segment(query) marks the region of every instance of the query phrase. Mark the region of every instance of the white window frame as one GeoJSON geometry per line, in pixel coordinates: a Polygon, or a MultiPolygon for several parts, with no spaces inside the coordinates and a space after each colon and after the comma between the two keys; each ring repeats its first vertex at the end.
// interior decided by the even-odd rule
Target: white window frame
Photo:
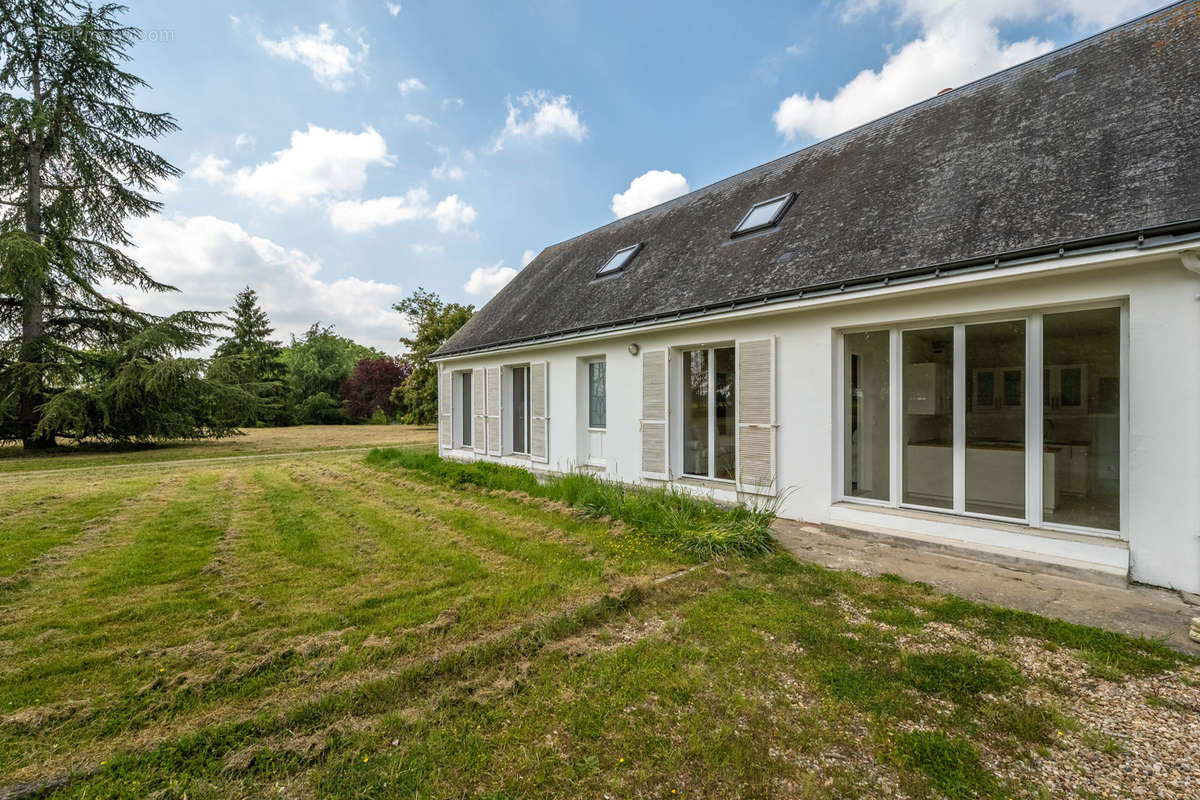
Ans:
{"type": "Polygon", "coordinates": [[[584,442],[584,462],[590,466],[603,467],[607,465],[607,382],[607,358],[602,356],[584,359],[584,386],[585,402],[583,412],[583,420],[585,429],[584,442]],[[605,427],[594,427],[591,423],[591,374],[592,364],[605,364],[605,427]],[[597,443],[599,451],[603,455],[595,455],[593,443],[597,443]]]}
{"type": "Polygon", "coordinates": [[[834,425],[833,502],[917,510],[953,517],[966,517],[1048,530],[1127,540],[1129,529],[1129,299],[1123,298],[1041,306],[978,314],[915,320],[886,321],[835,329],[837,343],[834,367],[834,425]],[[1119,528],[1115,530],[1054,523],[1044,519],[1043,495],[1043,321],[1044,315],[1110,308],[1120,309],[1120,363],[1119,528]],[[1019,320],[1025,321],[1026,355],[1024,396],[1025,408],[1025,516],[1010,518],[965,510],[966,420],[966,389],[965,333],[968,325],[1019,320]],[[903,494],[903,332],[951,326],[954,338],[953,381],[953,501],[951,509],[902,502],[903,494]],[[855,333],[889,331],[889,500],[848,496],[845,485],[845,385],[846,335],[855,333]]]}
{"type": "MultiPolygon", "coordinates": [[[[671,377],[677,388],[673,393],[675,397],[676,405],[681,410],[674,431],[674,439],[679,443],[677,453],[680,477],[736,485],[736,468],[734,478],[715,478],[716,447],[716,432],[715,428],[716,406],[714,401],[715,389],[715,358],[714,351],[718,349],[735,349],[735,393],[737,388],[736,342],[718,342],[720,343],[691,346],[685,346],[674,348],[681,357],[674,360],[678,363],[677,372],[672,370],[671,377]],[[683,364],[686,354],[698,351],[707,351],[708,386],[709,398],[707,413],[707,428],[709,437],[708,456],[708,474],[700,474],[688,473],[683,470],[684,458],[684,428],[685,422],[682,410],[687,408],[687,389],[682,378],[683,374],[683,364]]],[[[735,401],[733,410],[735,431],[735,442],[734,459],[736,465],[740,438],[737,423],[737,410],[735,401]]]]}
{"type": "Polygon", "coordinates": [[[474,381],[472,369],[454,371],[452,375],[452,424],[453,428],[452,445],[453,449],[466,450],[474,450],[474,387],[464,396],[463,385],[465,380],[474,381]],[[467,443],[465,435],[467,430],[471,431],[471,442],[467,443]]]}

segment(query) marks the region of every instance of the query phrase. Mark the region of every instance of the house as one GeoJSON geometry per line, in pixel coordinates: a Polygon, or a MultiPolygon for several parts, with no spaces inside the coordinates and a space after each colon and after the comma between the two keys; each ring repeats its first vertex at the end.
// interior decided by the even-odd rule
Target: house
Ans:
{"type": "Polygon", "coordinates": [[[484,459],[547,471],[587,469],[621,482],[674,485],[724,501],[774,497],[783,516],[884,536],[915,538],[1037,562],[1075,574],[1200,590],[1200,4],[1180,3],[547,248],[440,349],[440,453],[451,459],[484,459]]]}

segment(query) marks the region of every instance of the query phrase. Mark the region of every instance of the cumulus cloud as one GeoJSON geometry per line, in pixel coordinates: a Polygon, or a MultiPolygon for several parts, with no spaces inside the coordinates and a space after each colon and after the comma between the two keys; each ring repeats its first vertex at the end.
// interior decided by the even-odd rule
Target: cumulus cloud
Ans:
{"type": "Polygon", "coordinates": [[[688,192],[690,188],[686,178],[681,174],[664,170],[650,170],[631,181],[628,189],[624,192],[613,195],[611,205],[615,217],[620,218],[678,197],[688,192]]]}
{"type": "Polygon", "coordinates": [[[467,293],[488,298],[494,295],[515,277],[519,273],[516,269],[503,266],[503,259],[492,266],[479,267],[473,270],[463,288],[467,293]]]}
{"type": "Polygon", "coordinates": [[[504,129],[494,143],[493,150],[500,151],[508,140],[539,140],[554,137],[565,137],[580,143],[587,134],[587,127],[581,120],[579,114],[570,104],[570,97],[566,95],[551,96],[546,90],[526,91],[514,101],[510,98],[506,100],[507,114],[504,129]]]}
{"type": "Polygon", "coordinates": [[[357,233],[410,220],[432,220],[441,233],[470,233],[470,227],[477,217],[477,211],[455,195],[450,195],[435,204],[431,204],[431,198],[424,188],[411,189],[404,196],[386,196],[364,200],[343,200],[332,203],[329,208],[330,222],[335,228],[348,233],[357,233]]]}
{"type": "Polygon", "coordinates": [[[271,161],[230,171],[228,160],[208,154],[192,172],[193,176],[227,188],[234,193],[275,209],[300,206],[319,199],[360,193],[366,181],[367,168],[372,165],[387,165],[393,162],[383,137],[370,126],[358,133],[326,129],[310,124],[306,131],[293,131],[288,147],[274,153],[271,161]]]}
{"type": "Polygon", "coordinates": [[[537,255],[537,251],[530,249],[523,251],[521,262],[522,269],[523,268],[528,265],[537,255]]]}
{"type": "Polygon", "coordinates": [[[338,332],[364,344],[394,353],[400,350],[397,338],[409,332],[401,317],[390,309],[402,296],[401,286],[353,277],[326,280],[320,259],[246,232],[239,224],[210,216],[160,216],[129,220],[129,230],[135,246],[128,251],[156,278],[181,289],[181,293],[121,293],[137,309],[163,315],[186,307],[222,311],[230,306],[237,291],[248,284],[256,290],[276,329],[275,337],[286,341],[290,334],[300,334],[316,321],[336,325],[338,332]]]}
{"type": "MultiPolygon", "coordinates": [[[[450,148],[439,147],[438,151],[443,157],[442,163],[432,168],[431,173],[432,178],[436,180],[449,180],[459,182],[465,181],[466,172],[462,167],[451,164],[450,148]]],[[[474,155],[467,151],[463,155],[464,160],[472,160],[474,155]]]]}
{"type": "Polygon", "coordinates": [[[398,88],[402,96],[406,96],[414,92],[427,90],[426,86],[419,78],[411,77],[398,82],[398,88]]]}
{"type": "Polygon", "coordinates": [[[783,100],[772,117],[777,131],[790,140],[800,137],[826,138],[935,95],[943,88],[956,87],[1047,52],[1055,46],[1053,42],[1035,37],[1005,42],[997,24],[1068,17],[1081,27],[1110,24],[1153,6],[1159,0],[994,0],[985,4],[972,0],[853,0],[844,7],[848,19],[892,7],[903,21],[917,22],[922,34],[892,52],[879,70],[865,69],[827,98],[817,93],[795,93],[783,100]]]}
{"type": "Polygon", "coordinates": [[[275,57],[301,64],[309,69],[316,81],[325,88],[339,92],[345,91],[348,87],[352,76],[361,71],[368,55],[369,47],[361,38],[357,40],[357,51],[337,40],[338,36],[334,29],[322,22],[315,33],[308,33],[297,30],[290,36],[275,41],[259,35],[256,40],[264,50],[275,57]]]}

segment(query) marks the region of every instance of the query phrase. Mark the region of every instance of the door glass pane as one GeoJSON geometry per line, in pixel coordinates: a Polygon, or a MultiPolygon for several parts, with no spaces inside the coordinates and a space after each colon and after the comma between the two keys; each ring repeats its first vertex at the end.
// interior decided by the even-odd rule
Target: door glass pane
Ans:
{"type": "Polygon", "coordinates": [[[527,426],[526,381],[526,368],[522,367],[512,368],[512,418],[513,422],[512,431],[512,450],[517,453],[527,453],[528,449],[526,436],[527,426]]]}
{"type": "Polygon", "coordinates": [[[845,380],[844,395],[845,437],[844,492],[846,496],[888,500],[890,475],[889,366],[889,331],[874,331],[845,335],[845,380]]]}
{"type": "Polygon", "coordinates": [[[715,458],[713,477],[732,480],[735,476],[736,427],[735,414],[735,348],[717,348],[713,352],[714,374],[714,386],[713,390],[715,458]]]}
{"type": "Polygon", "coordinates": [[[953,327],[939,328],[904,332],[902,336],[903,354],[903,502],[919,505],[953,508],[953,327]]]}
{"type": "Polygon", "coordinates": [[[461,441],[464,447],[472,446],[473,421],[472,412],[472,374],[464,371],[461,375],[461,401],[460,405],[461,441]]]}
{"type": "Polygon", "coordinates": [[[965,352],[967,381],[966,440],[965,511],[1016,518],[1025,518],[1025,417],[1023,380],[1026,348],[1026,324],[1022,321],[969,325],[965,327],[965,352]]]}
{"type": "Polygon", "coordinates": [[[1120,309],[1115,308],[1044,315],[1043,356],[1045,366],[1044,419],[1044,519],[1049,522],[1110,530],[1119,530],[1120,466],[1120,309]]]}
{"type": "Polygon", "coordinates": [[[684,473],[694,475],[708,475],[708,405],[709,399],[708,350],[686,351],[683,355],[683,380],[684,396],[683,425],[684,473]]]}
{"type": "Polygon", "coordinates": [[[600,361],[589,363],[589,428],[606,428],[606,362],[600,361]]]}

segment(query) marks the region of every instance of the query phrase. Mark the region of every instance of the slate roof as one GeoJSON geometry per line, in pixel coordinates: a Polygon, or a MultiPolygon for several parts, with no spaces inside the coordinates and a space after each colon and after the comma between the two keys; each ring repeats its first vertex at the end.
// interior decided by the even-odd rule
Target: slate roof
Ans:
{"type": "Polygon", "coordinates": [[[764,302],[798,293],[960,265],[989,263],[1036,251],[1131,238],[1156,232],[1200,229],[1200,0],[1188,0],[913,106],[801,150],[545,249],[438,351],[439,356],[496,348],[621,324],[634,324],[685,312],[764,302]],[[730,232],[753,203],[794,191],[797,199],[777,227],[731,240],[730,232]],[[640,242],[645,245],[623,273],[597,281],[595,273],[617,249],[640,242]]]}

